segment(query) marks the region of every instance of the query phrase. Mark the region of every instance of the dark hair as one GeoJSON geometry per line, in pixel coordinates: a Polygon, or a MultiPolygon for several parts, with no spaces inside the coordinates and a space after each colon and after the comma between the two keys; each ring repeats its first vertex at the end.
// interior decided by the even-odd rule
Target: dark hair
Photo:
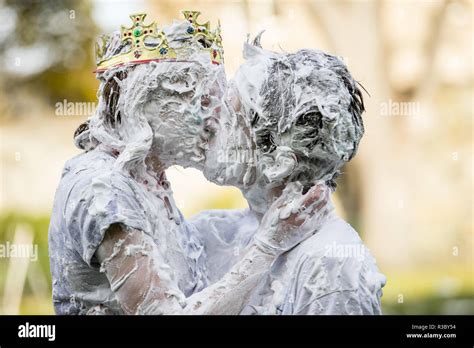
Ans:
{"type": "MultiPolygon", "coordinates": [[[[117,107],[120,94],[120,85],[118,81],[124,80],[127,76],[127,71],[119,71],[109,77],[103,86],[101,92],[104,98],[106,106],[105,113],[105,117],[106,121],[110,126],[114,127],[116,124],[121,122],[121,114],[117,107]]],[[[89,129],[90,123],[89,119],[83,123],[79,125],[75,131],[73,136],[75,144],[77,147],[83,150],[91,150],[97,143],[96,139],[91,139],[89,129]]]]}
{"type": "Polygon", "coordinates": [[[295,154],[300,165],[289,180],[305,182],[325,178],[330,186],[335,188],[335,179],[339,174],[339,168],[356,154],[360,140],[364,132],[364,127],[361,115],[365,110],[363,98],[359,85],[352,77],[341,59],[323,52],[305,49],[291,54],[266,53],[262,49],[265,59],[265,77],[259,91],[259,113],[251,110],[249,119],[255,133],[257,148],[264,153],[270,153],[281,145],[289,146],[295,154]]]}
{"type": "Polygon", "coordinates": [[[106,107],[105,114],[106,122],[108,122],[111,126],[115,126],[116,122],[121,123],[121,114],[117,107],[118,102],[120,95],[120,86],[119,82],[125,79],[128,75],[126,71],[120,70],[111,76],[103,86],[102,94],[105,100],[106,107]]]}

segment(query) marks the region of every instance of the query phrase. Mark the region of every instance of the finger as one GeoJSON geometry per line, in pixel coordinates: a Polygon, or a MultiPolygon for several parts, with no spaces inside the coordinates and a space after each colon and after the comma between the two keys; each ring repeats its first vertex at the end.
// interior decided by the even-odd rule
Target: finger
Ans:
{"type": "Polygon", "coordinates": [[[313,185],[304,196],[301,194],[303,187],[300,183],[293,185],[286,192],[287,200],[277,206],[280,208],[280,219],[285,220],[290,219],[289,223],[294,224],[299,224],[303,222],[307,216],[309,212],[317,208],[316,204],[321,204],[323,207],[328,198],[325,194],[327,187],[324,183],[313,185]],[[292,197],[288,197],[290,191],[294,193],[292,197]]]}
{"type": "Polygon", "coordinates": [[[329,190],[326,184],[320,183],[311,187],[306,194],[304,198],[303,207],[305,209],[312,209],[314,205],[316,208],[321,207],[327,202],[329,196],[328,195],[329,190]]]}
{"type": "Polygon", "coordinates": [[[282,209],[287,206],[292,204],[297,200],[301,198],[301,196],[303,189],[303,185],[299,182],[289,182],[282,192],[280,196],[274,203],[275,204],[277,208],[282,209]]]}
{"type": "Polygon", "coordinates": [[[324,195],[324,199],[316,206],[316,209],[319,210],[323,208],[323,207],[327,205],[330,200],[331,190],[327,187],[326,187],[324,195]]]}
{"type": "Polygon", "coordinates": [[[315,215],[324,215],[324,210],[329,201],[330,191],[326,184],[320,184],[312,187],[305,197],[305,201],[300,210],[296,215],[295,220],[296,223],[301,224],[315,215]]]}

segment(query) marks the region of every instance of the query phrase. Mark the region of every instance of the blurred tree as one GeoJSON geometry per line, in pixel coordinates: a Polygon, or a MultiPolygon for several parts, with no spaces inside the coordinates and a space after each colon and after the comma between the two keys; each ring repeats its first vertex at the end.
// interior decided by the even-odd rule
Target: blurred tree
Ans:
{"type": "Polygon", "coordinates": [[[24,0],[20,1],[8,0],[0,0],[0,55],[1,88],[10,96],[14,96],[18,90],[26,87],[36,94],[40,93],[54,103],[63,99],[86,101],[93,101],[95,97],[95,79],[92,73],[93,67],[93,40],[97,33],[97,28],[91,17],[92,5],[90,1],[68,0],[24,0]]]}
{"type": "MultiPolygon", "coordinates": [[[[350,59],[349,67],[368,89],[371,95],[366,101],[367,111],[364,118],[366,133],[356,160],[347,167],[347,173],[338,180],[342,202],[350,222],[364,231],[364,239],[372,246],[382,263],[400,265],[399,255],[404,253],[406,265],[420,259],[420,246],[434,240],[431,254],[424,253],[424,262],[429,263],[452,245],[469,243],[472,227],[466,227],[463,222],[472,218],[471,203],[461,207],[454,205],[448,207],[439,196],[438,189],[449,183],[449,189],[443,191],[445,201],[455,201],[466,191],[472,191],[472,182],[470,173],[472,148],[471,119],[462,116],[472,115],[472,104],[466,103],[465,90],[472,92],[472,1],[448,0],[411,2],[395,1],[374,1],[358,2],[346,0],[332,2],[313,0],[304,3],[324,33],[329,46],[329,51],[350,59]],[[417,107],[412,111],[383,113],[383,105],[411,105],[417,107]],[[458,151],[466,154],[463,162],[457,160],[458,151]],[[462,125],[459,129],[451,129],[451,124],[462,125]],[[451,101],[448,97],[447,90],[452,91],[451,101]],[[432,161],[420,161],[427,157],[432,161]],[[457,175],[445,175],[456,171],[457,175]]],[[[467,250],[464,254],[467,260],[473,254],[467,250]]]]}

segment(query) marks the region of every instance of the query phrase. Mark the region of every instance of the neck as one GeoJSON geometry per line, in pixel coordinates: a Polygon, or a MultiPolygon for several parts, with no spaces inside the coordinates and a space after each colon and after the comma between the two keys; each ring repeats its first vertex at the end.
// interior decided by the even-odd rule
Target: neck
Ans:
{"type": "MultiPolygon", "coordinates": [[[[248,203],[250,209],[261,222],[263,217],[270,207],[275,200],[280,197],[283,191],[287,184],[281,184],[277,186],[269,187],[269,184],[260,178],[250,187],[246,189],[242,189],[242,192],[248,203]]],[[[312,183],[315,184],[316,182],[312,183]]]]}
{"type": "Polygon", "coordinates": [[[256,215],[259,220],[261,220],[266,212],[274,201],[280,196],[284,188],[284,185],[281,185],[269,188],[269,185],[262,179],[258,179],[250,188],[244,189],[243,188],[242,192],[247,201],[249,205],[250,210],[256,215]]]}
{"type": "Polygon", "coordinates": [[[146,168],[146,175],[149,175],[151,180],[145,180],[144,183],[150,191],[155,192],[163,201],[168,214],[168,218],[175,221],[176,224],[181,224],[181,215],[174,201],[173,194],[169,183],[166,177],[165,171],[167,167],[159,158],[157,155],[149,154],[145,160],[146,168]]]}

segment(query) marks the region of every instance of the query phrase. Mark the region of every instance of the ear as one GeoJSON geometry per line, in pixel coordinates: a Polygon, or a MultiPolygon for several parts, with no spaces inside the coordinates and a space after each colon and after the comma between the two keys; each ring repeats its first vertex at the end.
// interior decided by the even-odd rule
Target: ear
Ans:
{"type": "Polygon", "coordinates": [[[268,183],[276,183],[281,182],[292,174],[296,168],[298,163],[297,158],[294,152],[289,147],[283,146],[278,146],[276,152],[275,159],[273,163],[265,168],[262,173],[264,177],[268,183]]]}

